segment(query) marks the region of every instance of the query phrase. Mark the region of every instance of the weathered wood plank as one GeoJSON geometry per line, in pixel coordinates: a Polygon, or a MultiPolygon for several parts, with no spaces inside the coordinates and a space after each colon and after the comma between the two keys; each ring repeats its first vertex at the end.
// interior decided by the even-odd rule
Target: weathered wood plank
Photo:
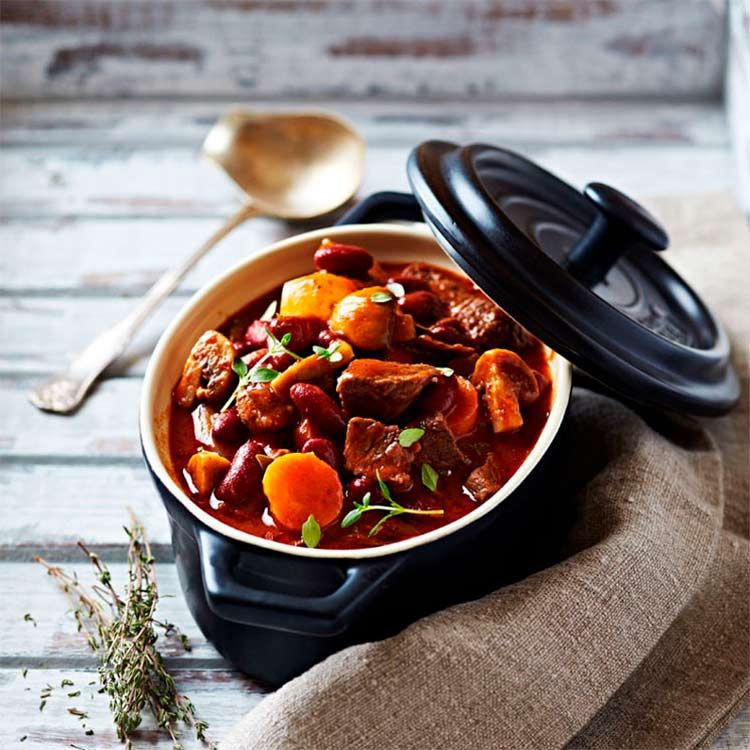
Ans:
{"type": "MultiPolygon", "coordinates": [[[[0,627],[4,635],[0,642],[0,667],[38,667],[43,664],[49,667],[75,663],[81,667],[94,667],[95,660],[83,636],[77,631],[68,600],[39,564],[32,562],[7,562],[0,565],[0,595],[5,604],[0,610],[0,627]],[[27,612],[35,622],[23,621],[27,612]]],[[[160,639],[160,649],[171,665],[177,668],[225,668],[229,666],[207,641],[193,621],[183,597],[174,564],[169,562],[159,562],[156,567],[160,596],[156,617],[161,621],[174,623],[189,638],[191,650],[187,652],[176,638],[160,639]]],[[[81,552],[76,558],[60,565],[69,573],[76,572],[81,582],[92,584],[91,566],[81,552]]],[[[108,563],[116,590],[124,589],[127,571],[124,546],[116,562],[108,563]]]]}
{"type": "MultiPolygon", "coordinates": [[[[239,191],[229,179],[213,167],[199,161],[194,150],[185,148],[144,149],[136,147],[92,149],[81,146],[76,148],[16,149],[0,151],[0,164],[4,177],[0,189],[0,216],[7,218],[110,217],[227,217],[238,207],[239,191]]],[[[527,155],[579,185],[596,178],[642,196],[670,193],[695,193],[729,186],[734,178],[731,154],[725,146],[696,147],[680,143],[668,148],[637,144],[630,147],[540,147],[525,149],[527,155]]],[[[405,166],[410,146],[387,146],[368,151],[366,176],[359,195],[382,189],[407,190],[405,166]]]]}
{"type": "Polygon", "coordinates": [[[129,520],[127,508],[131,508],[142,521],[154,545],[169,545],[170,539],[167,517],[143,463],[135,460],[132,465],[51,463],[3,464],[0,474],[0,486],[3,490],[3,507],[4,519],[0,533],[0,552],[16,551],[3,556],[27,559],[45,549],[51,552],[56,548],[72,548],[81,537],[93,545],[111,547],[124,544],[123,527],[129,520]]]}
{"type": "Polygon", "coordinates": [[[614,3],[607,0],[472,0],[463,4],[446,0],[410,0],[384,5],[376,0],[275,3],[234,0],[215,2],[119,2],[115,0],[76,0],[63,4],[52,1],[4,0],[2,11],[3,62],[0,83],[7,97],[56,96],[116,97],[146,95],[256,96],[296,98],[334,97],[477,98],[548,96],[656,95],[715,96],[720,92],[724,49],[724,5],[704,0],[614,3]],[[560,60],[570,60],[572,49],[579,64],[560,65],[560,60]]]}
{"type": "MultiPolygon", "coordinates": [[[[489,141],[519,149],[527,145],[615,146],[639,143],[661,144],[726,145],[728,138],[724,113],[716,102],[676,103],[611,100],[580,103],[566,101],[546,102],[473,102],[469,108],[452,102],[363,102],[338,100],[315,101],[315,109],[334,111],[352,121],[371,148],[392,144],[410,145],[425,139],[489,141]]],[[[199,147],[208,129],[221,114],[239,103],[235,100],[157,101],[146,99],[134,103],[128,100],[60,101],[17,101],[4,104],[0,143],[7,146],[89,146],[115,145],[199,147]]],[[[254,111],[285,111],[306,109],[299,101],[258,100],[254,98],[241,105],[254,111]]]]}
{"type": "MultiPolygon", "coordinates": [[[[89,671],[70,669],[30,669],[24,679],[20,669],[0,669],[0,700],[6,708],[0,732],[0,745],[6,747],[36,748],[43,750],[74,747],[84,750],[122,749],[122,744],[116,737],[110,721],[106,696],[96,693],[96,686],[88,683],[97,679],[93,665],[89,671]],[[39,693],[48,684],[55,688],[43,711],[39,710],[39,693]],[[71,706],[86,712],[87,716],[82,722],[67,711],[71,706]],[[60,688],[62,680],[73,680],[74,687],[60,688]],[[80,689],[82,695],[69,699],[66,693],[80,689]],[[95,733],[86,736],[83,723],[95,733]],[[23,745],[18,745],[20,737],[26,737],[23,745]]],[[[175,672],[177,687],[192,699],[201,718],[208,722],[210,739],[221,739],[239,718],[262,700],[263,694],[255,683],[238,673],[227,670],[186,669],[175,672]]],[[[157,731],[153,722],[145,721],[134,737],[136,747],[172,748],[172,743],[157,731]]],[[[181,738],[185,750],[205,750],[205,746],[195,740],[186,729],[181,738]]]]}
{"type": "MultiPolygon", "coordinates": [[[[133,300],[125,298],[15,297],[0,297],[0,315],[3,331],[3,346],[0,352],[0,374],[18,373],[39,374],[55,371],[65,366],[72,352],[79,351],[100,331],[123,318],[133,308],[133,300]]],[[[178,296],[168,299],[144,326],[124,356],[111,366],[109,374],[140,374],[160,334],[186,300],[178,296]]]]}

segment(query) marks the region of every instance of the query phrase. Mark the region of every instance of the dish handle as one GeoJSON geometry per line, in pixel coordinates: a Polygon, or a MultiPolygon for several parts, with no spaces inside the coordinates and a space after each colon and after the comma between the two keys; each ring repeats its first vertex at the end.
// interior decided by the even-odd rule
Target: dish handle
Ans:
{"type": "Polygon", "coordinates": [[[243,546],[241,550],[230,541],[204,528],[197,531],[202,579],[209,608],[219,617],[240,624],[286,631],[305,635],[334,636],[344,632],[361,612],[378,594],[382,585],[401,567],[402,556],[356,561],[346,561],[346,565],[321,566],[318,562],[305,557],[273,554],[243,546]],[[289,587],[297,589],[298,593],[290,593],[289,587]],[[313,593],[304,592],[308,585],[313,593]],[[274,586],[288,591],[273,590],[274,586]],[[321,584],[327,589],[320,592],[321,584]]]}
{"type": "Polygon", "coordinates": [[[412,194],[392,191],[382,191],[372,194],[348,211],[337,221],[335,225],[362,224],[395,221],[423,222],[424,220],[419,204],[412,194]]]}

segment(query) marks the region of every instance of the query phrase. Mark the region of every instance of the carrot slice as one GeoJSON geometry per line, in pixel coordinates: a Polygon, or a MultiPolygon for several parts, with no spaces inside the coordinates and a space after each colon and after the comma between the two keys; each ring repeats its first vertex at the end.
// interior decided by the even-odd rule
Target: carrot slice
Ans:
{"type": "Polygon", "coordinates": [[[456,376],[457,382],[456,400],[454,406],[446,415],[447,426],[456,438],[467,435],[475,429],[479,418],[479,402],[477,390],[468,380],[460,376],[456,376]]]}
{"type": "Polygon", "coordinates": [[[263,479],[263,489],[268,501],[271,514],[283,526],[292,530],[299,530],[311,514],[320,526],[325,527],[337,519],[343,504],[343,488],[337,472],[328,464],[320,459],[312,453],[289,453],[276,458],[266,469],[263,479]]]}

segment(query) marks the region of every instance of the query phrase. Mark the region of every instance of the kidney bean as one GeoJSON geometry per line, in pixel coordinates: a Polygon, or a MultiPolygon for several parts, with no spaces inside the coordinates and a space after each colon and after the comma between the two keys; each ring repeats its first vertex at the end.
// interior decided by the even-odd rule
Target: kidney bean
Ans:
{"type": "Polygon", "coordinates": [[[324,433],[308,419],[303,419],[295,425],[292,436],[294,445],[296,450],[301,451],[303,446],[311,439],[320,438],[324,437],[324,433]]]}
{"type": "Polygon", "coordinates": [[[374,260],[370,253],[358,246],[333,243],[321,247],[314,253],[314,261],[317,271],[326,271],[331,273],[360,278],[366,275],[373,264],[374,260]]]}
{"type": "Polygon", "coordinates": [[[257,349],[267,346],[267,338],[266,327],[269,326],[269,321],[256,320],[249,325],[244,334],[244,342],[248,350],[257,349]]]}
{"type": "Polygon", "coordinates": [[[419,322],[425,324],[433,321],[441,315],[443,311],[443,305],[437,296],[431,292],[425,291],[415,291],[405,295],[398,300],[399,307],[403,313],[412,315],[419,322]]]}
{"type": "Polygon", "coordinates": [[[243,360],[249,369],[256,365],[269,351],[265,348],[261,349],[258,349],[242,357],[243,360]]]}
{"type": "Polygon", "coordinates": [[[302,416],[308,419],[330,436],[336,436],[344,433],[346,429],[346,422],[342,408],[318,386],[308,383],[295,383],[289,391],[290,398],[302,416]]]}
{"type": "Polygon", "coordinates": [[[445,414],[454,406],[457,398],[457,382],[455,377],[439,377],[438,379],[427,386],[420,397],[417,405],[420,412],[424,414],[433,414],[439,412],[445,414]]]}
{"type": "Polygon", "coordinates": [[[400,275],[390,276],[387,283],[396,283],[402,285],[406,293],[421,291],[430,291],[431,287],[425,280],[418,278],[400,275]]]}
{"type": "Polygon", "coordinates": [[[241,505],[253,499],[261,490],[261,486],[263,471],[255,456],[264,453],[264,445],[259,441],[252,439],[245,443],[238,449],[224,478],[215,490],[215,494],[218,499],[231,505],[241,505]]]}
{"type": "Polygon", "coordinates": [[[317,340],[317,344],[326,348],[331,345],[335,341],[340,340],[340,336],[326,327],[318,334],[317,340]]]}
{"type": "Polygon", "coordinates": [[[340,451],[331,440],[324,438],[311,438],[302,447],[301,452],[306,453],[312,453],[338,471],[342,468],[343,461],[342,456],[340,451]]]}
{"type": "Polygon", "coordinates": [[[231,408],[223,412],[218,413],[213,417],[212,424],[212,434],[215,439],[221,442],[237,443],[248,438],[248,433],[246,428],[239,416],[236,407],[232,406],[231,408]]]}
{"type": "Polygon", "coordinates": [[[429,328],[431,335],[438,340],[448,343],[466,343],[466,334],[464,329],[460,322],[454,318],[442,318],[429,328]]]}
{"type": "Polygon", "coordinates": [[[288,368],[295,360],[292,356],[285,352],[281,352],[281,353],[270,356],[264,363],[262,366],[271,368],[278,372],[282,372],[288,368]]]}
{"type": "Polygon", "coordinates": [[[372,478],[364,476],[359,476],[352,479],[348,482],[346,491],[347,499],[351,502],[361,502],[365,494],[372,489],[374,485],[374,481],[372,478]]]}
{"type": "Polygon", "coordinates": [[[302,316],[278,316],[267,324],[269,329],[277,339],[281,339],[285,334],[289,333],[291,338],[286,347],[298,354],[308,354],[312,346],[317,340],[319,335],[325,324],[317,318],[302,316]]]}

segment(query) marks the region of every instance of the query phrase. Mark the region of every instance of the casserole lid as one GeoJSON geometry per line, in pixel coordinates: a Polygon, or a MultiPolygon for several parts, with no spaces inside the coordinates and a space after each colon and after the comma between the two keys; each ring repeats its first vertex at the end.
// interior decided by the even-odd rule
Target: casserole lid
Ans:
{"type": "Polygon", "coordinates": [[[640,205],[615,189],[600,183],[589,183],[583,193],[515,152],[482,144],[465,146],[430,140],[417,147],[408,158],[408,179],[425,218],[443,249],[488,296],[545,343],[610,388],[639,403],[668,410],[716,416],[729,411],[739,398],[739,382],[729,360],[730,348],[726,332],[690,286],[658,255],[669,243],[664,227],[640,205]]]}

